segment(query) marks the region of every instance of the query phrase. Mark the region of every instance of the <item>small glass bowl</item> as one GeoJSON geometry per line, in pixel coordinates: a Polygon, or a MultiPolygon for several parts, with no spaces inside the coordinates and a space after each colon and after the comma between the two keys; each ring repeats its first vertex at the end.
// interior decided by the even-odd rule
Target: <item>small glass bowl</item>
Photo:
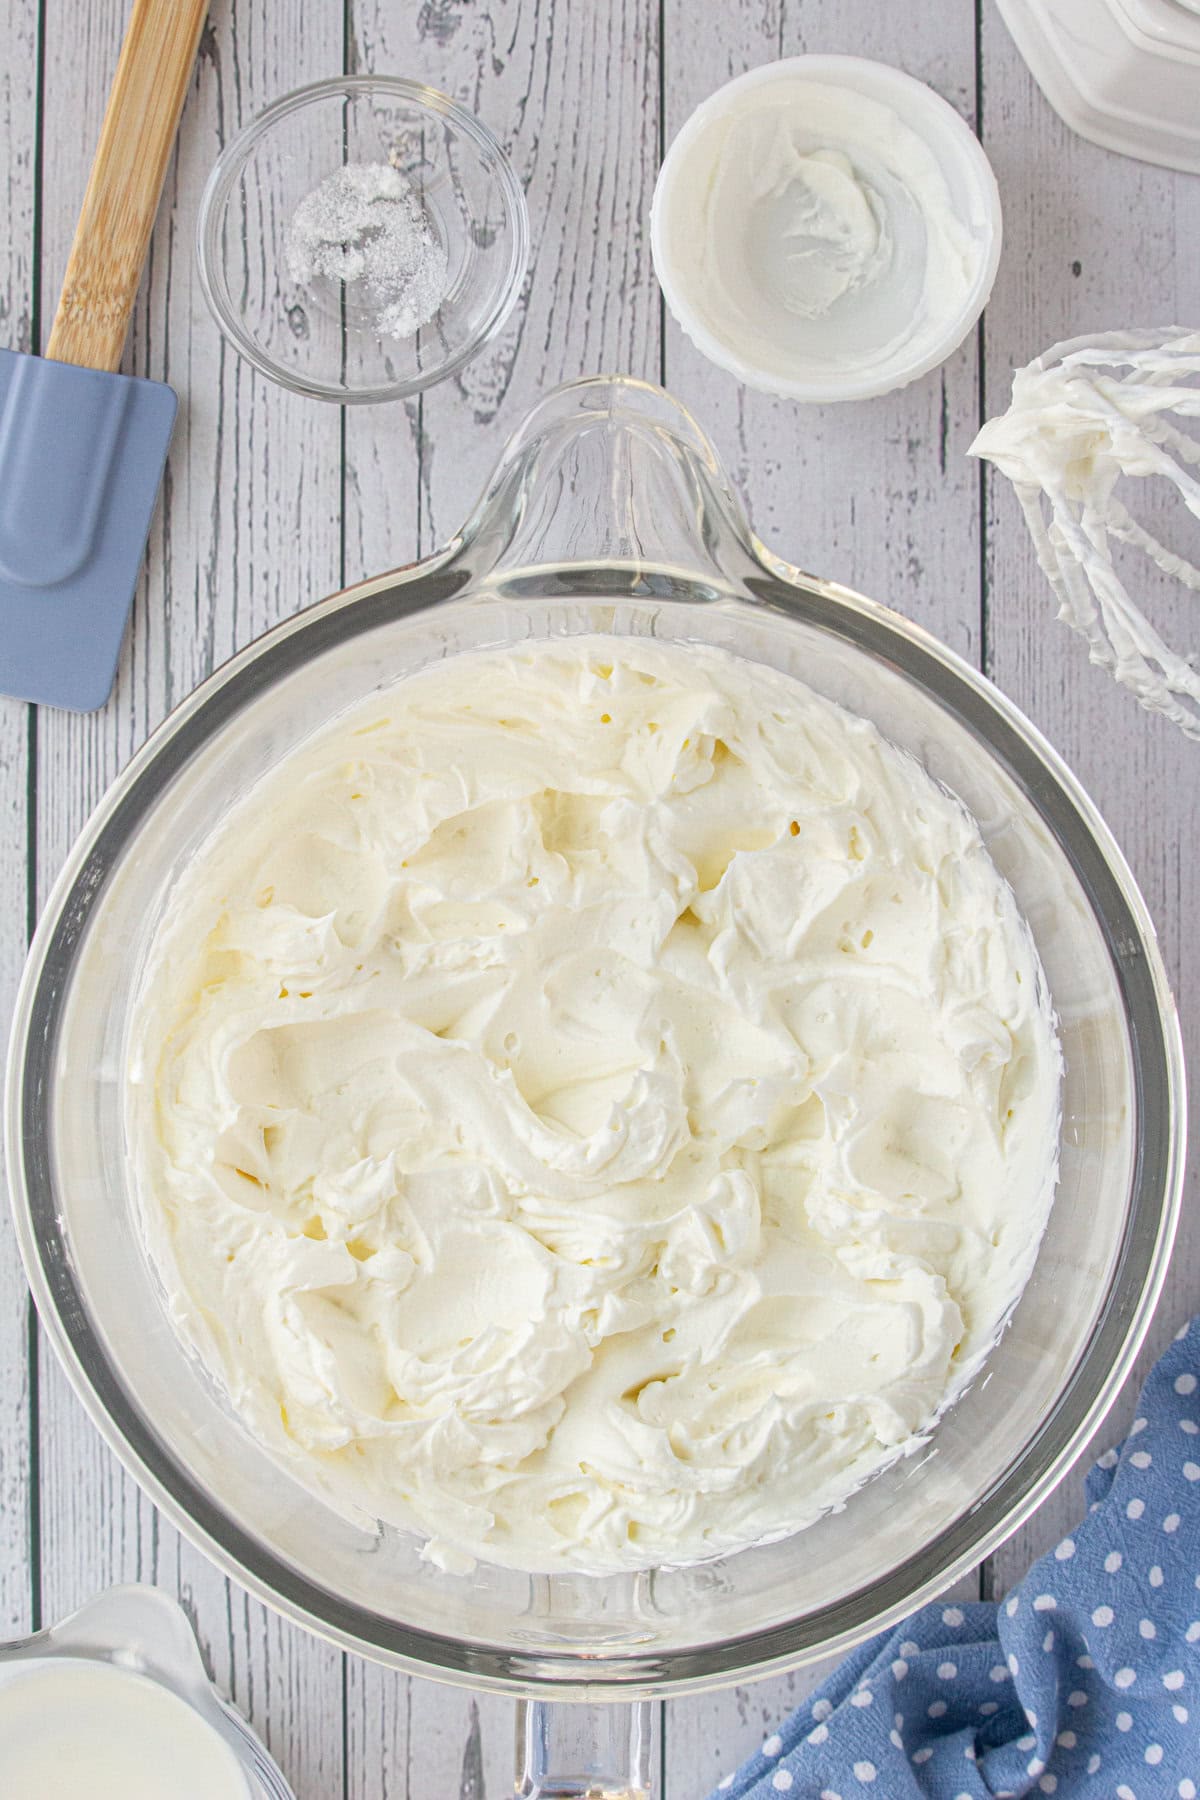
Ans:
{"type": "Polygon", "coordinates": [[[337,403],[362,403],[408,397],[457,372],[498,332],[515,304],[529,258],[528,216],[521,185],[496,139],[481,122],[437,90],[400,78],[364,75],[333,78],[298,89],[272,104],[224,148],[207,181],[198,219],[197,250],[201,285],[219,326],[232,345],[262,372],[296,393],[337,403]],[[357,289],[321,276],[301,286],[289,274],[286,240],[299,202],[339,167],[356,163],[388,163],[409,179],[447,255],[446,293],[434,317],[406,339],[381,335],[357,289]]]}

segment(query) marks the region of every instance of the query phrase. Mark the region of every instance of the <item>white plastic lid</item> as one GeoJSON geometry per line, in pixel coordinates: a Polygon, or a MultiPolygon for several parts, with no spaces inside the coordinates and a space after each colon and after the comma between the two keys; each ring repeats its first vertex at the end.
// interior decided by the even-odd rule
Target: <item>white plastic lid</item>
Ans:
{"type": "Polygon", "coordinates": [[[1073,131],[1107,149],[1168,167],[1200,174],[1200,0],[996,0],[1017,47],[1050,105],[1073,131]]]}

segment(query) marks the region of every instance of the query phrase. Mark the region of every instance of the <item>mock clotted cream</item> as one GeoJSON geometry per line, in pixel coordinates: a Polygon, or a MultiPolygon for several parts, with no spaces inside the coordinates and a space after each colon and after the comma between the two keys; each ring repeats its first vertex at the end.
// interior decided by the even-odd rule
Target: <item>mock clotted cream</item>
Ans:
{"type": "Polygon", "coordinates": [[[435,1560],[600,1571],[707,1557],[800,1528],[917,1439],[993,1343],[1028,1274],[1053,1194],[1060,1057],[1031,935],[963,807],[869,725],[779,673],[711,650],[592,636],[455,657],[402,682],[322,732],[258,784],[172,889],[141,983],[129,1107],[131,1150],[148,1238],[178,1325],[218,1376],[247,1425],[301,1478],[344,1508],[424,1533],[435,1560]]]}

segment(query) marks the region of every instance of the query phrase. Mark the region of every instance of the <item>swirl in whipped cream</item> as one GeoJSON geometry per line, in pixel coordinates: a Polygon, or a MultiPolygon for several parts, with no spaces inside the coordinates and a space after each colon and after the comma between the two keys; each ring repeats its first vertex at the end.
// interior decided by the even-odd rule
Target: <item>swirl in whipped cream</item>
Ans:
{"type": "Polygon", "coordinates": [[[460,656],[404,681],[310,741],[256,786],[173,889],[141,985],[130,1089],[130,1141],[147,1235],[176,1318],[253,1432],[300,1477],[343,1508],[420,1532],[446,1567],[474,1557],[525,1569],[601,1571],[710,1557],[801,1528],[919,1437],[991,1347],[1029,1272],[1054,1190],[1060,1057],[1033,941],[967,813],[871,726],[774,671],[713,651],[594,637],[460,656]]]}

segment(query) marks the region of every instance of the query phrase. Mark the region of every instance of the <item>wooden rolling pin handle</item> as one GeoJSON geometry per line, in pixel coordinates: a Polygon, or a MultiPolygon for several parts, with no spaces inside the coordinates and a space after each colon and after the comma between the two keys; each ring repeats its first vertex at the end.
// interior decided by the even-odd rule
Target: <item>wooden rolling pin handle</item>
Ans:
{"type": "Polygon", "coordinates": [[[63,288],[45,354],[52,359],[99,370],[116,371],[121,360],[166,171],[190,79],[208,0],[134,0],[67,268],[63,288]]]}

